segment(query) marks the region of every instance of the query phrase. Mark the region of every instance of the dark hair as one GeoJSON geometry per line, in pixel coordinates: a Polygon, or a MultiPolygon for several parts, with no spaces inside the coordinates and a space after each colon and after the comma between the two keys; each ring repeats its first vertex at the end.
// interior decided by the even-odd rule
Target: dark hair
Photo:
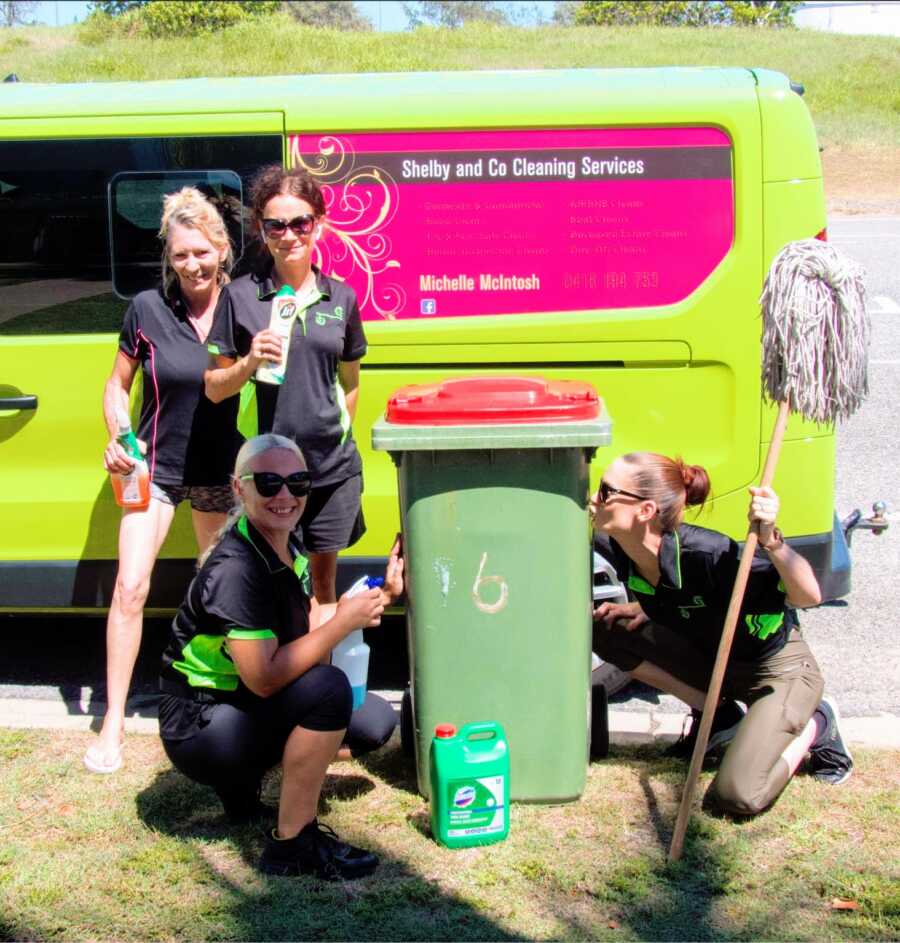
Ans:
{"type": "Polygon", "coordinates": [[[260,226],[266,204],[273,198],[282,194],[291,195],[304,200],[311,205],[316,218],[326,215],[325,200],[319,185],[308,171],[301,168],[285,169],[280,165],[275,164],[263,167],[252,180],[249,192],[250,203],[255,223],[260,226]]]}
{"type": "Polygon", "coordinates": [[[685,506],[703,506],[710,492],[710,483],[708,474],[702,466],[685,464],[681,458],[673,459],[656,453],[636,452],[622,456],[622,461],[631,466],[630,471],[635,490],[644,497],[655,502],[659,510],[659,519],[664,531],[674,531],[681,522],[685,506]]]}

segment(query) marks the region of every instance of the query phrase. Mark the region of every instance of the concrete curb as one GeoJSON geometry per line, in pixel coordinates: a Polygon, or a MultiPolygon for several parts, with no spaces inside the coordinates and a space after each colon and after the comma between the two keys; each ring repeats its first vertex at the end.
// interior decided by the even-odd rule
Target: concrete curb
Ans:
{"type": "MultiPolygon", "coordinates": [[[[96,702],[22,698],[18,699],[0,699],[0,727],[86,731],[99,729],[103,705],[96,702]]],[[[659,743],[671,743],[681,735],[685,714],[648,710],[609,710],[610,742],[617,745],[659,743]]],[[[842,717],[841,733],[851,744],[900,750],[900,718],[884,712],[877,716],[865,717],[842,717]]],[[[158,734],[155,697],[134,698],[129,704],[130,716],[126,717],[126,732],[134,734],[158,734]]],[[[402,691],[378,691],[398,709],[402,691]]]]}

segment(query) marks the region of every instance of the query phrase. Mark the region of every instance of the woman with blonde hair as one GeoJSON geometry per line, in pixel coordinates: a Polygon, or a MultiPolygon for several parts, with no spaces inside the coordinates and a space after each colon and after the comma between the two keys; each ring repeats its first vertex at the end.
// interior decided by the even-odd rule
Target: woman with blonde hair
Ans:
{"type": "Polygon", "coordinates": [[[208,364],[207,339],[221,288],[227,283],[233,252],[221,214],[198,189],[187,187],[165,197],[159,235],[163,245],[162,259],[163,285],[135,296],[126,312],[113,369],[104,389],[103,412],[110,439],[104,453],[104,466],[110,474],[127,474],[135,464],[117,442],[117,412],[129,412],[129,395],[139,368],[143,374],[143,398],[137,432],[151,476],[149,507],[123,510],[119,533],[119,565],[107,625],[107,708],[100,734],[84,755],[85,766],[94,773],[113,774],[122,764],[125,703],[141,638],[143,611],[155,562],[180,501],[190,501],[197,544],[202,552],[223,523],[233,501],[228,478],[241,440],[236,431],[236,399],[214,404],[205,398],[203,375],[208,364]]]}
{"type": "Polygon", "coordinates": [[[269,831],[258,867],[265,873],[281,875],[311,874],[326,880],[359,878],[371,873],[379,862],[375,854],[346,843],[317,821],[319,797],[328,767],[344,740],[370,750],[390,735],[392,722],[379,734],[359,710],[353,714],[351,685],[342,670],[328,663],[334,647],[355,629],[378,625],[385,607],[403,592],[403,563],[398,540],[392,549],[382,589],[370,589],[321,607],[312,596],[308,561],[295,531],[314,484],[302,454],[292,439],[269,433],[248,440],[238,452],[232,484],[239,504],[212,550],[207,554],[174,619],[161,670],[160,732],[165,750],[175,766],[189,778],[214,788],[231,823],[244,823],[266,817],[267,810],[259,801],[261,779],[267,770],[281,762],[283,773],[276,827],[269,831]]]}

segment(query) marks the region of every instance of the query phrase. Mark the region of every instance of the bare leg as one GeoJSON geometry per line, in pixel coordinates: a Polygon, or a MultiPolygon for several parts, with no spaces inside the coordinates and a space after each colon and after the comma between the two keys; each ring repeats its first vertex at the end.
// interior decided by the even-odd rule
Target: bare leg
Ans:
{"type": "Polygon", "coordinates": [[[688,685],[651,662],[644,660],[631,672],[633,677],[650,686],[675,696],[693,708],[702,711],[705,703],[705,693],[688,685]]]}
{"type": "Polygon", "coordinates": [[[148,595],[151,573],[160,549],[172,522],[175,507],[152,498],[149,507],[141,511],[124,511],[120,525],[119,542],[119,564],[115,588],[107,622],[107,709],[96,748],[91,753],[101,755],[103,764],[111,763],[118,752],[123,737],[125,705],[134,665],[140,645],[144,604],[148,595]]]}
{"type": "Polygon", "coordinates": [[[198,547],[198,556],[202,555],[210,545],[215,537],[226,521],[228,515],[218,512],[205,512],[192,509],[192,521],[198,547]]]}
{"type": "Polygon", "coordinates": [[[278,818],[278,836],[283,839],[295,837],[302,828],[316,817],[319,798],[327,769],[342,741],[345,731],[313,731],[299,726],[294,728],[286,743],[283,755],[283,779],[280,796],[278,818]]]}
{"type": "Polygon", "coordinates": [[[811,717],[798,737],[794,739],[782,753],[782,758],[788,766],[788,779],[792,776],[803,758],[809,750],[816,737],[817,730],[815,722],[811,717]]]}
{"type": "Polygon", "coordinates": [[[309,554],[310,568],[314,596],[320,604],[336,602],[336,585],[337,551],[329,551],[309,554]]]}

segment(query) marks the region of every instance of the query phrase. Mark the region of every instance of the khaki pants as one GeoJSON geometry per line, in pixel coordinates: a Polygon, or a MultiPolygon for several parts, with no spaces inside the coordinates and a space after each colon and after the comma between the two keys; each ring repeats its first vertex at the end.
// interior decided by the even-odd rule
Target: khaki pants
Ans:
{"type": "MultiPolygon", "coordinates": [[[[704,803],[734,815],[754,815],[772,804],[790,780],[791,771],[783,754],[804,728],[821,700],[824,684],[820,670],[808,646],[798,631],[793,629],[784,648],[776,654],[758,662],[729,661],[722,687],[723,696],[747,703],[748,712],[726,752],[704,803]]],[[[631,633],[618,624],[609,630],[601,623],[594,623],[594,651],[604,659],[627,671],[634,670],[643,660],[652,663],[692,687],[705,692],[711,676],[714,659],[668,629],[652,622],[631,633]]]]}

